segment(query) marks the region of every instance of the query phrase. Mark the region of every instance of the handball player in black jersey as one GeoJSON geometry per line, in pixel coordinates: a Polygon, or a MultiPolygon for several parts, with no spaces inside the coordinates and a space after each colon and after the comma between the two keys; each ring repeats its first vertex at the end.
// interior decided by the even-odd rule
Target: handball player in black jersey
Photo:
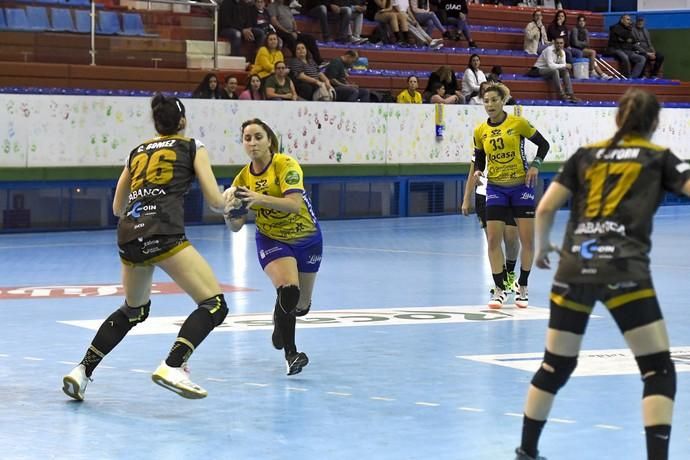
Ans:
{"type": "Polygon", "coordinates": [[[83,400],[86,387],[96,366],[125,336],[135,326],[149,316],[152,278],[155,267],[161,267],[194,301],[198,307],[184,322],[168,356],[152,374],[153,381],[185,398],[196,399],[207,396],[206,390],[191,381],[186,364],[191,354],[214,328],[222,323],[228,311],[219,283],[207,262],[186,239],[184,225],[184,197],[196,176],[204,197],[212,210],[223,214],[225,202],[212,171],[207,150],[200,141],[184,137],[182,133],[186,125],[185,108],[180,100],[157,94],[151,101],[154,124],[159,136],[138,145],[130,153],[116,188],[113,204],[113,212],[119,219],[117,231],[119,253],[122,264],[122,282],[126,298],[124,304],[116,310],[103,322],[80,364],[63,378],[63,391],[73,399],[83,400]]]}
{"type": "MultiPolygon", "coordinates": [[[[610,312],[635,357],[643,382],[642,412],[649,460],[667,460],[676,385],[675,367],[669,352],[670,347],[668,335],[651,278],[650,259],[652,219],[666,191],[690,196],[690,166],[679,159],[667,148],[651,143],[650,139],[658,125],[660,107],[654,95],[638,89],[629,89],[620,100],[616,118],[618,129],[612,139],[580,148],[565,164],[544,195],[536,211],[536,265],[540,268],[550,268],[549,253],[558,250],[560,259],[550,294],[550,316],[543,362],[531,381],[524,412],[521,446],[515,451],[518,460],[541,459],[537,451],[538,440],[558,390],[565,385],[577,364],[577,359],[589,317],[596,302],[601,301],[610,312]],[[549,236],[555,214],[569,199],[573,200],[561,250],[551,244],[549,236]]],[[[582,458],[598,458],[599,452],[582,453],[582,458]]]]}

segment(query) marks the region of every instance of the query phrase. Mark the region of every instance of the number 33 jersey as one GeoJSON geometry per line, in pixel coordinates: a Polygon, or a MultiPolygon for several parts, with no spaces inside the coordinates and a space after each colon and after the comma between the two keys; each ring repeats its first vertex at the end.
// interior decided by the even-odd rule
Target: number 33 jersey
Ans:
{"type": "Polygon", "coordinates": [[[649,257],[653,217],[666,191],[680,194],[685,181],[690,179],[690,165],[683,162],[669,150],[651,143],[641,137],[625,137],[616,147],[606,152],[607,141],[580,148],[564,165],[554,180],[567,188],[573,193],[570,216],[563,243],[560,263],[555,278],[560,281],[574,283],[611,283],[649,278],[649,257]]]}
{"type": "Polygon", "coordinates": [[[195,177],[194,162],[197,149],[204,146],[200,141],[175,135],[160,137],[144,142],[130,152],[127,163],[131,178],[129,195],[125,214],[118,222],[118,243],[123,244],[138,238],[143,238],[154,235],[171,235],[184,234],[184,197],[195,177]]]}

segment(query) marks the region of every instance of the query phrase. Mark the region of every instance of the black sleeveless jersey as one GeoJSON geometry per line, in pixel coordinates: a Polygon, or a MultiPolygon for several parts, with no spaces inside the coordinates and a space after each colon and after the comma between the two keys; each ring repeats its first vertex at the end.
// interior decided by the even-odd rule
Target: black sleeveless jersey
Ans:
{"type": "Polygon", "coordinates": [[[658,146],[638,137],[627,137],[614,148],[605,153],[609,140],[581,148],[566,162],[554,180],[566,187],[573,193],[570,216],[563,243],[561,257],[555,280],[571,283],[610,283],[640,280],[650,277],[649,258],[653,217],[666,191],[680,194],[684,184],[690,177],[690,165],[683,162],[668,149],[658,146]]]}
{"type": "Polygon", "coordinates": [[[139,238],[145,238],[155,235],[169,235],[184,234],[184,197],[195,177],[194,163],[197,147],[197,140],[177,136],[163,136],[144,142],[131,151],[127,163],[131,178],[130,192],[125,215],[120,218],[118,225],[118,243],[123,244],[139,238]]]}

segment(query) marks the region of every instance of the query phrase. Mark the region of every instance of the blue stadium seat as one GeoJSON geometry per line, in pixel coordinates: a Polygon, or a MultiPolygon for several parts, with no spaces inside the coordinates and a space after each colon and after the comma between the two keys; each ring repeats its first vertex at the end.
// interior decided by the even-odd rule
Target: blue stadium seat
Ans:
{"type": "Polygon", "coordinates": [[[25,10],[22,8],[5,8],[6,15],[7,25],[9,29],[18,30],[31,30],[25,10]]]}
{"type": "Polygon", "coordinates": [[[57,0],[57,3],[62,4],[68,6],[90,6],[90,0],[57,0]]]}
{"type": "Polygon", "coordinates": [[[53,30],[58,31],[73,32],[77,32],[72,16],[70,9],[60,8],[51,8],[51,21],[53,26],[53,30]]]}
{"type": "Polygon", "coordinates": [[[124,35],[143,36],[159,36],[156,34],[150,34],[145,31],[143,22],[141,17],[139,13],[122,13],[122,27],[124,35]]]}
{"type": "Polygon", "coordinates": [[[0,8],[0,30],[8,29],[7,28],[7,22],[6,24],[4,9],[2,8],[0,8]]]}
{"type": "Polygon", "coordinates": [[[101,11],[98,15],[98,19],[100,32],[105,34],[112,35],[122,34],[122,29],[120,23],[119,15],[117,12],[107,11],[101,11]]]}
{"type": "Polygon", "coordinates": [[[49,21],[47,11],[45,7],[27,6],[25,10],[29,25],[32,30],[50,30],[52,29],[49,21]]]}
{"type": "MultiPolygon", "coordinates": [[[[74,10],[76,31],[82,33],[91,33],[91,25],[90,10],[77,9],[74,10]]],[[[96,23],[96,31],[98,34],[98,27],[96,23]]]]}

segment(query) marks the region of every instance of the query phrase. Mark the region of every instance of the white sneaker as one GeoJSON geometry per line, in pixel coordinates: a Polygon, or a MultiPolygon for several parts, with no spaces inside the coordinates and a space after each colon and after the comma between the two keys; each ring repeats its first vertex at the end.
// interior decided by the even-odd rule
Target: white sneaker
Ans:
{"type": "Polygon", "coordinates": [[[83,401],[86,388],[91,379],[85,375],[85,365],[80,364],[72,369],[69,374],[65,375],[63,378],[63,392],[70,397],[79,401],[83,401]]]}
{"type": "Polygon", "coordinates": [[[507,297],[502,288],[496,286],[493,290],[491,299],[488,303],[488,307],[492,309],[501,309],[507,298],[507,297]]]}
{"type": "Polygon", "coordinates": [[[302,4],[297,0],[292,0],[289,5],[289,8],[293,8],[298,9],[302,7],[302,4]]]}
{"type": "Polygon", "coordinates": [[[208,394],[206,390],[191,381],[189,370],[185,364],[179,368],[169,366],[163,361],[152,375],[152,380],[157,384],[176,393],[181,396],[188,399],[200,399],[206,397],[208,394]]]}
{"type": "Polygon", "coordinates": [[[516,294],[515,299],[515,303],[516,307],[521,308],[528,308],[528,290],[527,286],[519,286],[519,290],[516,294]]]}

